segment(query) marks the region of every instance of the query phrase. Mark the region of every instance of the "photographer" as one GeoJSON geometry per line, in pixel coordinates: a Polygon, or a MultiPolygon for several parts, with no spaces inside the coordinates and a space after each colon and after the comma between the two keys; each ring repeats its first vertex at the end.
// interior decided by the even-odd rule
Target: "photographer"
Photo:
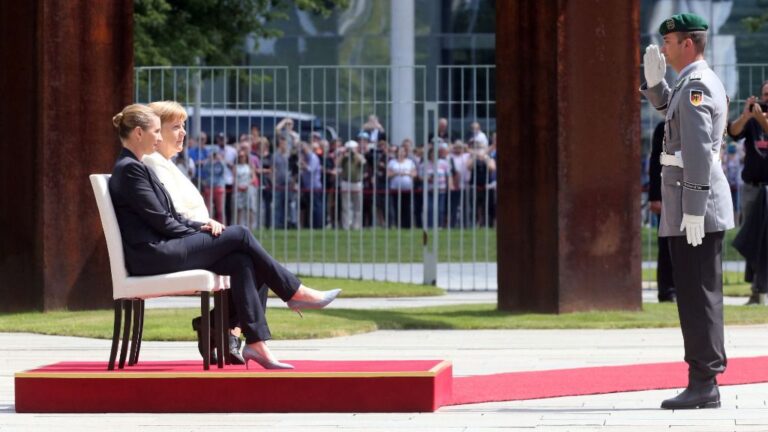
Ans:
{"type": "MultiPolygon", "coordinates": [[[[741,205],[742,223],[746,222],[756,205],[761,205],[758,201],[758,196],[761,189],[768,185],[768,120],[765,115],[768,110],[768,80],[761,87],[761,97],[760,101],[754,96],[749,97],[746,101],[744,109],[739,117],[728,125],[727,131],[729,136],[736,140],[744,139],[745,154],[742,175],[741,205]]],[[[753,268],[748,259],[745,274],[745,280],[752,283],[752,293],[747,304],[766,304],[766,292],[768,292],[768,284],[764,283],[768,275],[768,269],[759,269],[753,268]],[[762,277],[756,278],[759,273],[762,277]],[[757,283],[758,279],[764,282],[757,283]]]]}
{"type": "Polygon", "coordinates": [[[339,175],[342,200],[342,227],[345,229],[362,229],[363,195],[363,181],[364,167],[366,160],[359,150],[359,144],[355,141],[351,140],[346,142],[343,148],[339,148],[336,158],[336,166],[339,167],[339,175]]]}
{"type": "Polygon", "coordinates": [[[313,150],[312,144],[305,142],[300,142],[301,154],[298,160],[298,165],[301,172],[300,176],[301,198],[301,209],[304,216],[304,226],[308,228],[323,228],[325,211],[324,202],[323,185],[321,180],[322,168],[319,157],[313,150]]]}
{"type": "Polygon", "coordinates": [[[370,142],[376,143],[380,140],[386,139],[385,134],[385,129],[381,124],[377,116],[373,114],[370,114],[366,122],[361,126],[361,130],[367,133],[370,140],[370,142]]]}
{"type": "Polygon", "coordinates": [[[301,150],[296,148],[299,142],[300,138],[299,134],[294,130],[294,123],[293,119],[286,117],[281,120],[275,127],[277,137],[281,137],[285,138],[287,145],[287,149],[289,153],[298,152],[301,150]]]}
{"type": "Polygon", "coordinates": [[[390,213],[392,218],[391,222],[402,228],[411,228],[411,209],[412,195],[414,187],[414,179],[417,175],[417,168],[413,161],[406,157],[406,149],[401,146],[398,147],[397,158],[389,161],[387,165],[387,175],[389,179],[389,187],[392,194],[390,198],[390,213]]]}

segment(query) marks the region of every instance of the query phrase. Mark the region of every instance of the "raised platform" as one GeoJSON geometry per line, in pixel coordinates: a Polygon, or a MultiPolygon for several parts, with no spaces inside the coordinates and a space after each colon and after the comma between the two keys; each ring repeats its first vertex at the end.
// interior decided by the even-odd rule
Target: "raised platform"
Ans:
{"type": "Polygon", "coordinates": [[[15,410],[19,413],[187,412],[432,412],[452,401],[452,364],[442,360],[393,361],[285,361],[295,366],[295,370],[267,371],[252,363],[249,371],[243,366],[228,366],[224,369],[201,370],[201,361],[185,361],[141,362],[136,366],[117,371],[108,371],[105,362],[63,362],[15,374],[15,410]]]}

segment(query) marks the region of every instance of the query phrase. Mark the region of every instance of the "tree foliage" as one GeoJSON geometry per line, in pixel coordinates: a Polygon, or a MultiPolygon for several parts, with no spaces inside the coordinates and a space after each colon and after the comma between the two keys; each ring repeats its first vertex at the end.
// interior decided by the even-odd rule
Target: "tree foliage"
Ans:
{"type": "Polygon", "coordinates": [[[763,14],[763,15],[755,17],[747,17],[742,20],[743,23],[750,32],[758,32],[764,24],[768,23],[768,13],[763,14]]]}
{"type": "Polygon", "coordinates": [[[293,1],[279,0],[134,0],[134,46],[135,62],[136,66],[157,65],[192,65],[198,59],[205,65],[222,65],[241,64],[244,57],[243,45],[249,33],[259,38],[279,37],[281,32],[271,26],[275,21],[288,19],[289,8],[295,7],[327,18],[335,8],[346,8],[350,0],[297,0],[293,1]]]}

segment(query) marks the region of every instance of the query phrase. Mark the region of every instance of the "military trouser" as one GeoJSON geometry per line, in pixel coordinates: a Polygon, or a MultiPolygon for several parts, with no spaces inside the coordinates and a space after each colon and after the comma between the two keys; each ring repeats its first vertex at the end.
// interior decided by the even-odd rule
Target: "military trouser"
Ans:
{"type": "Polygon", "coordinates": [[[727,362],[724,345],[722,273],[722,252],[724,232],[707,232],[701,245],[694,247],[688,244],[685,236],[668,237],[673,270],[674,284],[677,291],[677,306],[684,340],[685,360],[689,366],[689,381],[696,383],[713,381],[717,374],[724,372],[727,362]]]}

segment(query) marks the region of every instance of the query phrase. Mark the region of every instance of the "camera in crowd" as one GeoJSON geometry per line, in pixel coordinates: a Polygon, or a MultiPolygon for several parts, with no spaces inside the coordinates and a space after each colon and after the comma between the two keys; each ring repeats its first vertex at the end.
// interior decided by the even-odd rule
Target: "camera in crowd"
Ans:
{"type": "MultiPolygon", "coordinates": [[[[759,105],[763,113],[768,112],[768,102],[764,102],[760,101],[761,102],[754,102],[757,103],[759,105]]],[[[749,105],[749,110],[752,111],[754,103],[753,103],[749,105]]]]}

